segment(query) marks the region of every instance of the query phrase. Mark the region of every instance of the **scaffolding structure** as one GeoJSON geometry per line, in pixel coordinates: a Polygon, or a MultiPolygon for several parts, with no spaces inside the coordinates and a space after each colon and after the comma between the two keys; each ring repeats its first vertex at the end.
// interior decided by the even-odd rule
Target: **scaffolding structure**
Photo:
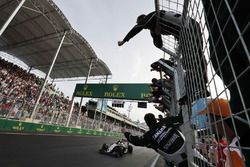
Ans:
{"type": "MultiPolygon", "coordinates": [[[[155,0],[155,8],[157,13],[162,10],[176,13],[176,18],[180,17],[182,21],[177,30],[177,35],[164,35],[172,33],[165,32],[162,36],[163,44],[164,58],[173,61],[177,75],[174,77],[176,94],[175,99],[171,100],[176,104],[175,108],[182,107],[183,111],[184,124],[181,129],[186,139],[186,150],[188,157],[189,166],[226,166],[230,164],[233,166],[250,166],[250,144],[246,141],[249,139],[250,125],[249,113],[250,107],[250,84],[249,77],[250,79],[249,28],[249,23],[250,17],[248,5],[244,1],[220,0],[155,0]],[[184,98],[186,100],[184,105],[180,105],[177,101],[184,98]]],[[[176,28],[176,25],[171,26],[164,29],[167,25],[161,25],[164,31],[168,31],[172,28],[176,28]]],[[[158,14],[158,19],[159,25],[163,23],[165,18],[158,14]]]]}

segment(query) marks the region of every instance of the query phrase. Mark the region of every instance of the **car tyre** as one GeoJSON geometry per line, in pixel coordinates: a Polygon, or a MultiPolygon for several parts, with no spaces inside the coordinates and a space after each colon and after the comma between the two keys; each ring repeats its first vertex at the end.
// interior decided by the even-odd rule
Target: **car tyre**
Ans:
{"type": "Polygon", "coordinates": [[[108,146],[105,142],[102,146],[102,150],[107,150],[108,146]]]}
{"type": "Polygon", "coordinates": [[[124,156],[123,155],[123,149],[119,147],[116,147],[115,150],[115,154],[117,158],[124,156]]]}
{"type": "Polygon", "coordinates": [[[128,153],[132,154],[133,150],[133,148],[130,144],[128,147],[128,153]]]}

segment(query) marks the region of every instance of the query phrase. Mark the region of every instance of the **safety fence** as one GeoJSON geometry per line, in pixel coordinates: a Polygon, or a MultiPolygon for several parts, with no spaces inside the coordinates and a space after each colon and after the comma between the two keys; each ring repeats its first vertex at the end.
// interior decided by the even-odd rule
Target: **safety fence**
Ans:
{"type": "MultiPolygon", "coordinates": [[[[245,1],[235,0],[175,0],[155,0],[156,4],[156,10],[173,11],[175,19],[170,20],[176,24],[169,23],[169,18],[159,15],[158,20],[162,29],[163,49],[165,59],[171,60],[176,73],[175,80],[176,97],[173,101],[177,109],[182,107],[183,111],[184,123],[181,129],[186,139],[187,151],[189,166],[202,166],[236,167],[250,166],[250,143],[249,145],[250,123],[249,115],[250,109],[250,81],[249,28],[250,9],[245,1]]],[[[171,114],[175,115],[178,110],[172,110],[171,114]]]]}
{"type": "Polygon", "coordinates": [[[71,128],[60,126],[53,125],[39,124],[28,122],[24,122],[13,120],[0,119],[0,129],[1,131],[10,132],[29,133],[38,133],[47,134],[74,135],[91,135],[102,136],[119,137],[123,137],[123,134],[121,133],[110,132],[102,131],[87,129],[75,128],[71,128]]]}

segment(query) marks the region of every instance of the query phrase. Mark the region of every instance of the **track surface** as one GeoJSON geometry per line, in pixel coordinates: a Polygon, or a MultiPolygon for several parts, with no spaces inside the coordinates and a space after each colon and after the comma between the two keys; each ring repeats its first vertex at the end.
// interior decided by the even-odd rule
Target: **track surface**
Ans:
{"type": "Polygon", "coordinates": [[[90,136],[59,136],[41,135],[19,134],[12,134],[0,133],[0,167],[154,167],[152,166],[159,167],[164,166],[163,160],[160,157],[156,163],[153,162],[157,160],[158,154],[152,150],[147,148],[139,147],[134,146],[134,150],[132,155],[125,155],[121,158],[117,158],[107,155],[99,154],[98,150],[102,145],[104,143],[110,143],[115,142],[117,138],[106,137],[90,136]]]}

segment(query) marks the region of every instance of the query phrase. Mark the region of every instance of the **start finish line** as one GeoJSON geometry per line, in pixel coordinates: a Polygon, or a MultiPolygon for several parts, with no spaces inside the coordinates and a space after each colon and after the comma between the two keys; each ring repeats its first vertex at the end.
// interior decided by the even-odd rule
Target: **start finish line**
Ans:
{"type": "Polygon", "coordinates": [[[74,93],[74,97],[81,97],[100,98],[119,99],[138,100],[145,101],[146,97],[150,96],[150,84],[77,84],[74,93]]]}

